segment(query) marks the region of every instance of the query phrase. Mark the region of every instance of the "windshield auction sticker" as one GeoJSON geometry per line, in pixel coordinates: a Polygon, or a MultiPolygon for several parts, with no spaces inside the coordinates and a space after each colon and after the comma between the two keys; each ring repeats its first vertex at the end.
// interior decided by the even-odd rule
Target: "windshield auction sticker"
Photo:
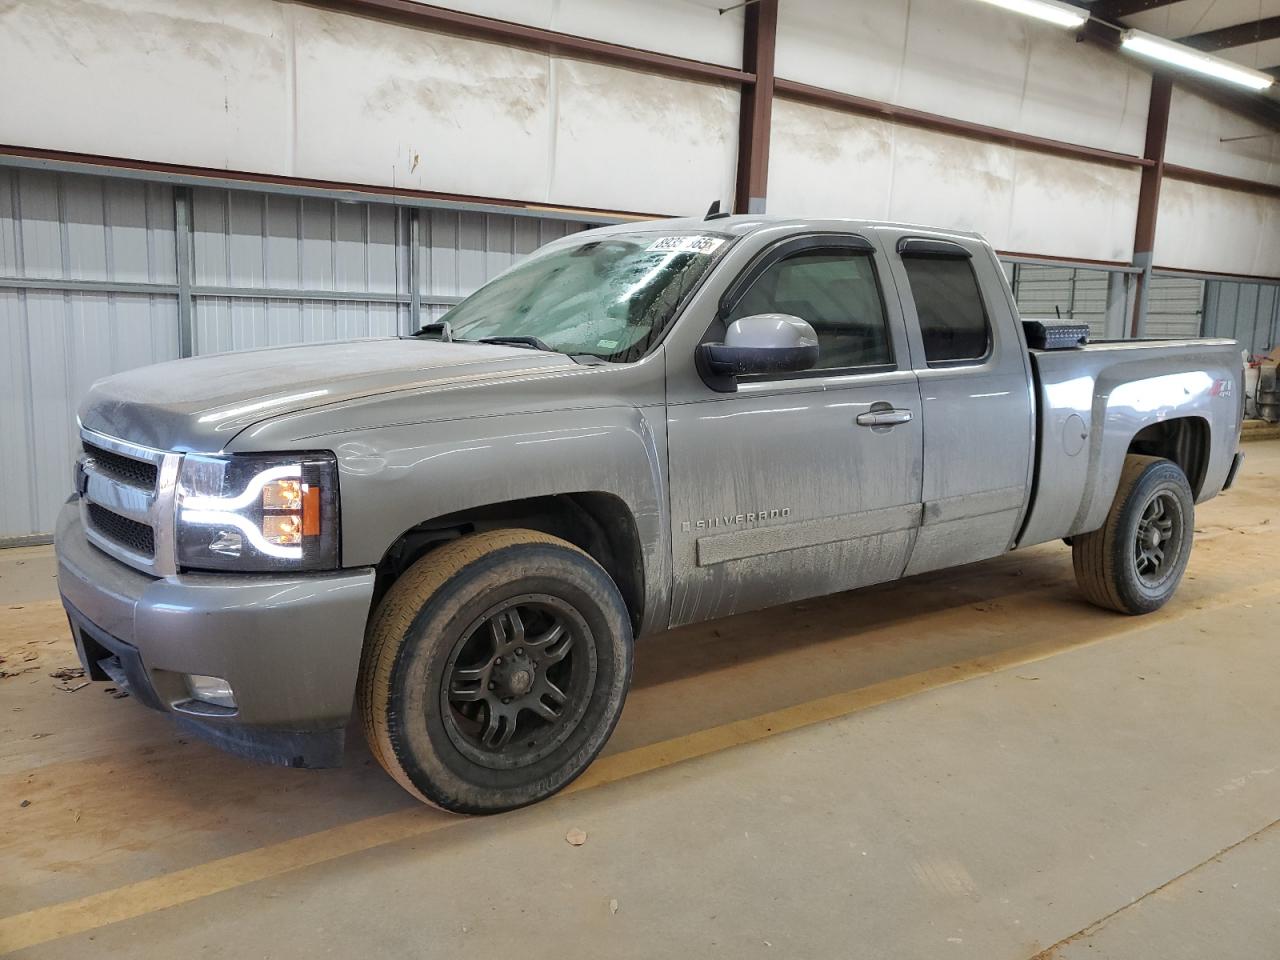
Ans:
{"type": "Polygon", "coordinates": [[[650,251],[693,252],[710,254],[723,244],[725,238],[721,237],[701,235],[673,235],[658,238],[646,249],[650,251]]]}

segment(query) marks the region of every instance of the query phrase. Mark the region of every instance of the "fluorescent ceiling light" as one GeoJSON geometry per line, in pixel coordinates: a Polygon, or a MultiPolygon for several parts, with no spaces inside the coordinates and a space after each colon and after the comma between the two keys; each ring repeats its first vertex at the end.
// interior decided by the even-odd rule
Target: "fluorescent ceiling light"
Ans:
{"type": "Polygon", "coordinates": [[[1049,22],[1062,27],[1075,28],[1082,26],[1088,20],[1088,13],[1081,8],[1059,0],[982,0],[992,5],[1049,22]]]}
{"type": "Polygon", "coordinates": [[[1196,50],[1192,48],[1135,30],[1126,30],[1121,35],[1121,43],[1124,48],[1135,53],[1256,90],[1264,90],[1276,82],[1272,76],[1196,50]]]}

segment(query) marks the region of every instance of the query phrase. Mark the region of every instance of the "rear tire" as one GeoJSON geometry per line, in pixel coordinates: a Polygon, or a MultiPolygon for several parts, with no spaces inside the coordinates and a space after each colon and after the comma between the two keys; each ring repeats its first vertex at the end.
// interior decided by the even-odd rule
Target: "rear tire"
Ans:
{"type": "Polygon", "coordinates": [[[616,585],[592,557],[563,540],[532,530],[500,530],[467,536],[446,544],[415,563],[390,587],[370,622],[361,667],[357,704],[372,751],[381,765],[407,790],[428,803],[457,813],[488,814],[516,808],[548,797],[575,779],[601,751],[618,720],[632,675],[632,640],[629,616],[616,585]]]}
{"type": "Polygon", "coordinates": [[[1167,459],[1129,454],[1126,459],[1113,504],[1102,529],[1072,537],[1073,564],[1078,585],[1086,600],[1098,606],[1134,615],[1152,612],[1160,607],[1173,595],[1186,569],[1194,534],[1194,497],[1182,469],[1167,459]]]}

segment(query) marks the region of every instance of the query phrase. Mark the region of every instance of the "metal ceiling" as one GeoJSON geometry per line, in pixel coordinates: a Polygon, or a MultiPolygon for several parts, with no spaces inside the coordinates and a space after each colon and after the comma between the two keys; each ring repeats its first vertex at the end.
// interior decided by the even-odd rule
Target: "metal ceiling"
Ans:
{"type": "MultiPolygon", "coordinates": [[[[1131,27],[1172,40],[1248,67],[1268,72],[1280,78],[1280,0],[1072,0],[1087,7],[1095,20],[1088,27],[1098,26],[1097,19],[1123,27],[1131,27]]],[[[1220,84],[1180,74],[1178,84],[1209,98],[1231,104],[1268,125],[1280,127],[1280,83],[1260,95],[1226,89],[1220,84]]],[[[1107,30],[1088,29],[1085,34],[1087,38],[1106,44],[1114,41],[1107,30]]]]}
{"type": "Polygon", "coordinates": [[[1095,0],[1088,6],[1094,16],[1174,40],[1256,69],[1280,71],[1280,0],[1095,0]]]}

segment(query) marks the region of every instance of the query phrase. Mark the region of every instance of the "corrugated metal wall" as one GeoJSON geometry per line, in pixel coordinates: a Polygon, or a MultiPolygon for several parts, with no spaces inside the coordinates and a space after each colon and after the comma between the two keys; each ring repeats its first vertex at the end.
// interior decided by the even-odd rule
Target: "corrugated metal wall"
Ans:
{"type": "Polygon", "coordinates": [[[1205,335],[1231,337],[1239,341],[1242,347],[1254,354],[1267,354],[1280,340],[1280,285],[1235,282],[1231,281],[1210,281],[1205,284],[1205,335]]]}
{"type": "Polygon", "coordinates": [[[537,246],[589,225],[574,221],[345,202],[257,192],[184,188],[134,181],[0,168],[0,451],[0,541],[48,534],[70,486],[75,444],[75,410],[93,380],[141,365],[177,358],[181,353],[182,311],[189,308],[192,352],[199,354],[271,345],[411,333],[415,314],[425,323],[537,246]],[[189,222],[189,236],[175,225],[189,222]]]}
{"type": "Polygon", "coordinates": [[[1204,295],[1204,282],[1198,279],[1166,276],[1153,276],[1150,283],[1146,322],[1142,336],[1154,338],[1192,338],[1200,336],[1204,295]]]}
{"type": "Polygon", "coordinates": [[[1021,263],[1013,265],[1011,279],[1019,311],[1023,316],[1033,318],[1059,318],[1089,324],[1091,339],[1101,339],[1107,337],[1108,271],[1098,269],[1063,267],[1021,263]]]}
{"type": "Polygon", "coordinates": [[[451,301],[463,297],[519,259],[543,245],[590,225],[572,221],[487,215],[441,210],[422,210],[419,228],[417,277],[424,305],[424,322],[437,318],[447,310],[451,301]]]}
{"type": "Polygon", "coordinates": [[[81,395],[94,380],[129,368],[177,357],[178,343],[173,198],[171,188],[138,182],[0,170],[0,437],[0,539],[51,532],[58,506],[70,491],[75,411],[81,395]]]}
{"type": "Polygon", "coordinates": [[[196,189],[192,196],[193,310],[194,352],[200,354],[285,344],[397,334],[407,328],[409,307],[408,210],[388,205],[353,204],[290,196],[196,189]]]}

